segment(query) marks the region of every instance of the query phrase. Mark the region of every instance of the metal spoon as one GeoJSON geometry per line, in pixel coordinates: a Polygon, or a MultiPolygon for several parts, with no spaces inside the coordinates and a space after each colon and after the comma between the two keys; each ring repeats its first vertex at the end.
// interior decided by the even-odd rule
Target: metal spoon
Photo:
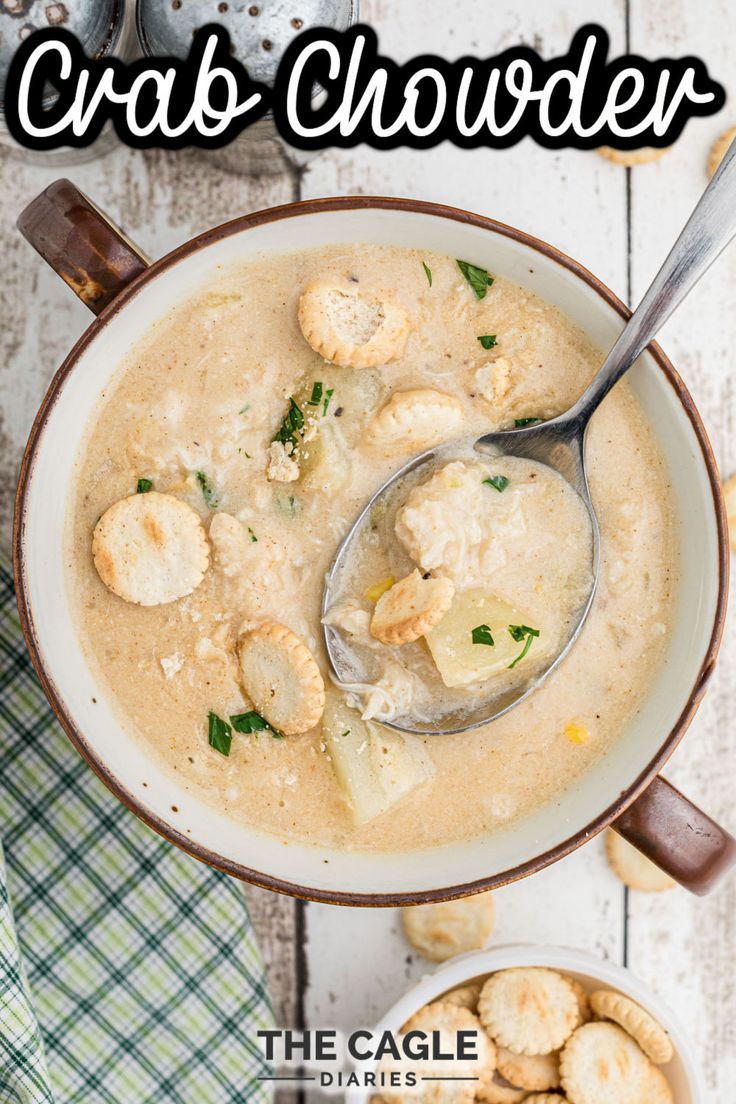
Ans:
{"type": "MultiPolygon", "coordinates": [[[[600,570],[599,530],[595,511],[590,499],[585,464],[585,438],[590,419],[606,395],[631,366],[736,233],[736,145],[734,141],[653,282],[610,351],[602,367],[578,401],[566,412],[545,422],[508,431],[489,433],[470,443],[479,454],[516,456],[544,463],[561,474],[579,494],[589,512],[592,528],[592,587],[568,639],[546,669],[534,679],[475,707],[452,709],[428,723],[408,715],[395,718],[389,724],[400,731],[445,734],[466,731],[496,719],[522,701],[546,679],[572,648],[592,607],[600,570]]],[[[440,463],[446,463],[463,443],[455,441],[424,452],[406,463],[374,494],[340,544],[326,580],[322,608],[323,618],[333,603],[337,587],[359,533],[379,502],[388,503],[402,481],[406,484],[424,481],[440,463]]],[[[338,681],[354,679],[338,630],[325,623],[324,634],[327,653],[338,681]]]]}

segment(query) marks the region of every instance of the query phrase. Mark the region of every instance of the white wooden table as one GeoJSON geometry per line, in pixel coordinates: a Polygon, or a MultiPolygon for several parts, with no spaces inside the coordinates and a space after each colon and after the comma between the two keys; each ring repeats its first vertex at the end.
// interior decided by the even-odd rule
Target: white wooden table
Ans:
{"type": "MultiPolygon", "coordinates": [[[[141,153],[119,148],[104,159],[65,170],[152,255],[160,255],[197,232],[237,214],[297,198],[353,193],[410,195],[466,207],[527,229],[581,260],[625,299],[639,298],[705,184],[705,163],[711,140],[736,121],[736,99],[715,118],[691,123],[674,149],[659,162],[627,171],[591,153],[543,151],[528,140],[507,151],[401,150],[387,154],[364,149],[326,153],[299,176],[252,179],[225,174],[192,153],[141,153]]],[[[677,890],[654,897],[627,893],[606,867],[599,839],[553,868],[497,894],[497,926],[491,941],[547,941],[579,946],[629,965],[674,1007],[691,1032],[706,1072],[711,1104],[734,1104],[736,1080],[736,876],[706,901],[677,890]]],[[[695,54],[705,59],[713,76],[736,96],[733,45],[736,34],[736,5],[724,0],[565,0],[564,4],[534,0],[363,0],[363,17],[378,29],[383,49],[400,59],[419,52],[492,54],[521,40],[550,55],[562,52],[581,23],[598,20],[610,31],[614,52],[628,48],[649,56],[695,54]]],[[[282,1023],[349,1028],[372,1023],[427,967],[403,942],[397,910],[331,909],[249,889],[247,895],[267,961],[277,1014],[282,1023]]],[[[0,155],[2,279],[0,286],[0,503],[3,543],[7,543],[18,462],[31,420],[54,368],[90,319],[85,309],[32,252],[13,227],[24,203],[62,171],[29,165],[0,155]]],[[[705,419],[724,474],[736,471],[736,247],[732,247],[663,331],[662,342],[691,389],[705,419]]],[[[736,624],[727,627],[718,673],[689,735],[668,766],[666,775],[733,830],[736,741],[731,719],[736,703],[736,624]]]]}

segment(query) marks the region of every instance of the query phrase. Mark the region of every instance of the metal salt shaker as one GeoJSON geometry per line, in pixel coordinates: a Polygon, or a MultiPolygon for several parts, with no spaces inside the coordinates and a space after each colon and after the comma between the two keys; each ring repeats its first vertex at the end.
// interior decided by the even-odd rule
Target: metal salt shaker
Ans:
{"type": "MultiPolygon", "coordinates": [[[[68,29],[79,39],[87,55],[93,57],[117,56],[127,60],[137,52],[133,3],[123,0],[16,0],[0,0],[0,147],[17,156],[46,165],[62,165],[88,161],[112,148],[118,140],[109,126],[91,146],[80,148],[65,148],[44,152],[30,150],[17,144],[7,130],[1,108],[6,76],[12,58],[19,46],[33,31],[51,27],[68,29]]],[[[53,102],[53,94],[47,102],[53,102]]]]}
{"type": "MultiPolygon", "coordinates": [[[[244,65],[253,79],[272,86],[279,62],[291,40],[300,32],[311,27],[324,26],[343,31],[358,20],[358,0],[191,0],[138,0],[137,26],[140,43],[145,55],[186,57],[193,37],[199,28],[208,23],[219,23],[229,31],[235,57],[244,65]]],[[[305,164],[316,155],[314,151],[297,150],[285,143],[277,131],[270,113],[249,126],[229,145],[217,149],[201,151],[203,155],[222,167],[239,173],[258,174],[278,173],[305,164]]]]}

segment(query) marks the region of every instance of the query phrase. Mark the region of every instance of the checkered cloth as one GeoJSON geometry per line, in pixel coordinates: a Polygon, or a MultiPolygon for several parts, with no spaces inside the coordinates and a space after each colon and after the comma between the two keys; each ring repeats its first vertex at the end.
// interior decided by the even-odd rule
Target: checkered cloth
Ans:
{"type": "Polygon", "coordinates": [[[257,1029],[273,1025],[263,971],[239,885],[204,866],[155,835],[109,793],[79,757],[62,732],[36,680],[21,637],[10,571],[0,562],[0,830],[4,851],[0,850],[0,1104],[216,1104],[270,1101],[269,1071],[257,1045],[257,1029]]]}

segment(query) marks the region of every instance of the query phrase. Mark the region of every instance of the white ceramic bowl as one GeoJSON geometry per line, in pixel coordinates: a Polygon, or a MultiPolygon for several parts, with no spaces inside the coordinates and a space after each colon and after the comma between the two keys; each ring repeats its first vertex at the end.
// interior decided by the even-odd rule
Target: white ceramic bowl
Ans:
{"type": "MultiPolygon", "coordinates": [[[[76,634],[66,582],[62,540],[80,435],[122,359],[157,320],[227,266],[273,252],[307,249],[330,242],[390,244],[469,258],[544,297],[581,326],[602,349],[610,348],[622,327],[625,308],[590,273],[548,245],[491,220],[431,204],[361,197],[296,204],[243,217],[190,241],[134,278],[102,311],[59,370],[35,422],[23,464],[16,508],[15,561],[21,618],[31,654],[48,695],[71,739],[108,786],[150,825],[203,860],[260,885],[330,902],[379,904],[408,903],[489,888],[531,873],[574,849],[622,813],[656,780],[640,801],[666,785],[655,777],[687,728],[715,662],[726,602],[728,547],[719,480],[705,432],[690,397],[668,361],[656,347],[642,356],[628,378],[654,426],[671,473],[683,578],[666,662],[653,680],[648,697],[611,752],[568,792],[521,821],[492,835],[411,854],[365,854],[288,842],[233,822],[183,789],[175,775],[151,761],[142,742],[124,729],[87,662],[76,634]]],[[[114,234],[94,208],[77,213],[87,201],[67,182],[58,182],[34,203],[47,202],[34,221],[26,211],[24,231],[57,269],[64,270],[91,234],[114,234]],[[48,205],[56,219],[67,218],[70,235],[49,249],[48,205]]],[[[658,794],[654,809],[646,802],[640,835],[657,855],[656,832],[672,841],[668,854],[680,859],[687,851],[658,794]]],[[[125,270],[125,240],[118,241],[115,272],[140,270],[144,263],[133,253],[125,270]]],[[[107,245],[100,235],[94,254],[86,241],[89,264],[107,245]]],[[[690,843],[699,846],[711,836],[690,832],[690,843]]],[[[694,883],[706,860],[691,862],[694,883]]],[[[697,812],[685,803],[686,817],[691,823],[697,812]]],[[[66,272],[69,283],[82,278],[66,272]]]]}
{"type": "MultiPolygon", "coordinates": [[[[598,958],[586,951],[552,946],[510,945],[457,956],[426,976],[400,999],[374,1028],[376,1035],[384,1030],[395,1032],[419,1009],[454,988],[502,969],[523,966],[544,966],[575,977],[589,993],[598,988],[612,988],[630,997],[648,1011],[668,1031],[675,1053],[671,1061],[660,1068],[666,1076],[673,1091],[674,1104],[706,1104],[706,1088],[702,1071],[686,1032],[677,1018],[648,987],[626,968],[598,958]]],[[[346,1092],[346,1104],[368,1104],[372,1091],[355,1089],[346,1092]]]]}

